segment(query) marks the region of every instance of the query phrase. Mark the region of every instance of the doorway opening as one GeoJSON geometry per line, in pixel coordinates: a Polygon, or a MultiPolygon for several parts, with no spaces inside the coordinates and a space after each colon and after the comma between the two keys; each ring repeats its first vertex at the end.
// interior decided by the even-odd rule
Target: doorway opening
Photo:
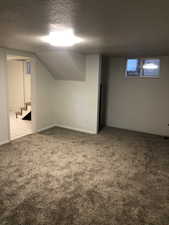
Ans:
{"type": "Polygon", "coordinates": [[[32,117],[31,84],[31,58],[27,57],[20,56],[14,55],[7,55],[7,63],[8,85],[8,104],[9,114],[10,136],[10,140],[13,140],[32,133],[33,132],[32,125],[32,117]]]}

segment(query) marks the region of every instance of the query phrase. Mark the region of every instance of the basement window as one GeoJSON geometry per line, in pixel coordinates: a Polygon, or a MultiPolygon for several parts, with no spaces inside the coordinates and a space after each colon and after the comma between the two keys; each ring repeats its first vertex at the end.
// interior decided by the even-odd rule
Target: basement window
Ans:
{"type": "Polygon", "coordinates": [[[132,59],[127,59],[126,70],[126,77],[147,77],[158,78],[160,75],[160,59],[144,58],[134,58],[132,59]]]}
{"type": "Polygon", "coordinates": [[[27,61],[26,64],[26,74],[29,74],[30,76],[31,72],[31,62],[27,61]]]}

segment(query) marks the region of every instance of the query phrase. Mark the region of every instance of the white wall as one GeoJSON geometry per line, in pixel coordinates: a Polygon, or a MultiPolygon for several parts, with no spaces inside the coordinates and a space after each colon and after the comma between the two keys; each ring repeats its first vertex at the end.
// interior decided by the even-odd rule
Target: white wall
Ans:
{"type": "Polygon", "coordinates": [[[8,103],[10,111],[16,112],[20,110],[20,108],[24,106],[24,97],[23,74],[23,62],[20,61],[10,60],[8,61],[7,62],[8,83],[8,103]]]}
{"type": "Polygon", "coordinates": [[[12,60],[8,60],[7,62],[8,82],[8,103],[10,111],[16,112],[21,110],[19,109],[22,107],[23,107],[25,102],[31,102],[31,76],[30,74],[26,74],[26,63],[22,61],[12,60]]]}
{"type": "Polygon", "coordinates": [[[9,141],[9,128],[8,113],[7,96],[7,78],[6,73],[7,75],[6,66],[6,55],[5,50],[1,49],[0,50],[0,145],[9,141]]]}
{"type": "Polygon", "coordinates": [[[35,131],[39,131],[55,125],[54,108],[54,102],[53,95],[54,83],[55,81],[53,77],[48,71],[42,63],[36,58],[35,57],[32,61],[33,68],[32,75],[32,96],[33,102],[32,106],[33,110],[33,119],[35,119],[36,123],[34,129],[35,131]]]}
{"type": "Polygon", "coordinates": [[[85,55],[70,51],[62,50],[50,50],[46,51],[40,52],[37,54],[39,58],[46,66],[55,78],[56,79],[61,80],[65,80],[84,81],[85,79],[85,66],[86,68],[85,61],[85,55]]]}
{"type": "Polygon", "coordinates": [[[24,80],[25,94],[25,102],[31,102],[31,74],[27,74],[26,66],[26,62],[24,62],[24,80]]]}
{"type": "Polygon", "coordinates": [[[162,135],[169,135],[169,73],[169,57],[160,57],[161,61],[161,70],[160,79],[146,78],[129,78],[125,79],[125,71],[126,59],[123,57],[110,57],[109,60],[108,72],[107,76],[107,89],[108,87],[107,97],[106,124],[110,126],[151,133],[162,135]]]}
{"type": "Polygon", "coordinates": [[[56,121],[56,125],[74,129],[92,133],[97,133],[97,119],[98,109],[99,87],[100,65],[100,55],[88,55],[86,58],[86,81],[67,81],[55,80],[55,86],[53,94],[54,98],[54,102],[56,121]]]}
{"type": "Polygon", "coordinates": [[[85,58],[85,81],[75,81],[55,80],[44,65],[35,56],[25,53],[2,49],[0,52],[0,144],[9,141],[9,129],[7,91],[7,74],[6,55],[8,52],[22,56],[22,54],[31,57],[32,67],[32,107],[33,131],[39,131],[58,124],[60,126],[92,133],[96,133],[97,131],[98,110],[100,71],[100,55],[90,55],[85,58]]]}
{"type": "Polygon", "coordinates": [[[7,75],[8,77],[7,68],[7,63],[6,58],[7,54],[21,55],[31,57],[32,67],[32,84],[31,82],[32,88],[32,103],[33,131],[36,132],[39,130],[42,130],[51,126],[54,126],[55,124],[54,114],[52,89],[53,89],[54,78],[34,55],[20,51],[0,49],[0,145],[5,143],[9,141],[10,137],[9,136],[9,128],[8,105],[8,94],[7,75]]]}

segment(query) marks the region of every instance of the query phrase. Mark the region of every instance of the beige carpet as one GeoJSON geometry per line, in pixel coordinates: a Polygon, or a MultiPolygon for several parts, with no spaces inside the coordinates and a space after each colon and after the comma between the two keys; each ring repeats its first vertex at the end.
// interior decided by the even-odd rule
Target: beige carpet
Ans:
{"type": "Polygon", "coordinates": [[[0,225],[169,225],[169,141],[157,136],[149,135],[117,129],[106,128],[98,135],[92,135],[75,132],[59,128],[54,128],[42,133],[30,135],[16,140],[9,144],[0,147],[0,225]]]}

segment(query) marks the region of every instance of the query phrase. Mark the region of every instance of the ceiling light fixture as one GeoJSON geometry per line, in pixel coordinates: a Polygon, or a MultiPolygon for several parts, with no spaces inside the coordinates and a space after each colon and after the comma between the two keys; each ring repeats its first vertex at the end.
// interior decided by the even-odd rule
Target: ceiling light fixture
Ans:
{"type": "Polygon", "coordinates": [[[69,47],[74,45],[83,41],[80,37],[75,36],[73,30],[71,29],[60,29],[50,32],[48,36],[41,37],[43,41],[48,43],[54,46],[59,47],[69,47]]]}
{"type": "Polygon", "coordinates": [[[148,63],[143,65],[143,69],[158,69],[158,65],[152,63],[148,63]]]}

